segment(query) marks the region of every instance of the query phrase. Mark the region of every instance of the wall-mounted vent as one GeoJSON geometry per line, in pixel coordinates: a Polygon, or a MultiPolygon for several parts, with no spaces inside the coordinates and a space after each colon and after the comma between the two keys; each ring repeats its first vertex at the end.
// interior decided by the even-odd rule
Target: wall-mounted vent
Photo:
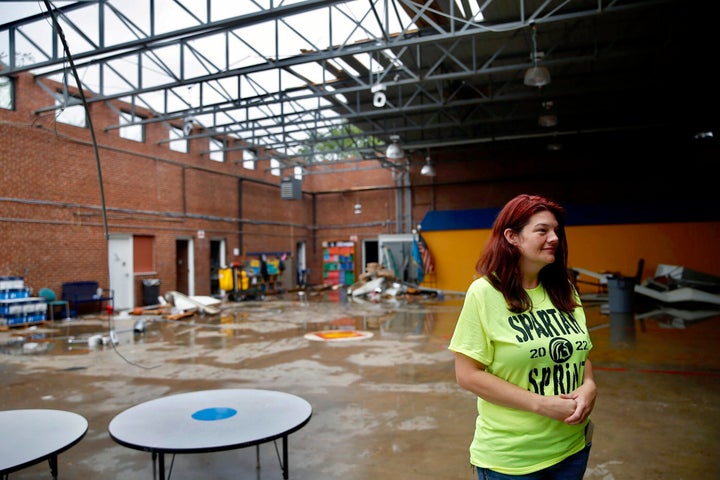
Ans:
{"type": "Polygon", "coordinates": [[[301,188],[302,184],[301,180],[293,177],[284,177],[281,181],[281,198],[291,200],[300,200],[302,197],[302,193],[301,188]]]}

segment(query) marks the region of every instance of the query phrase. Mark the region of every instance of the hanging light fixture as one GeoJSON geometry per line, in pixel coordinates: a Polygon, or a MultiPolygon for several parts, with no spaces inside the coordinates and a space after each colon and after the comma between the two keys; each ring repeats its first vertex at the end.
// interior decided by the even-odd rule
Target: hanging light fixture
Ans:
{"type": "Polygon", "coordinates": [[[405,153],[399,144],[399,135],[391,135],[390,139],[392,140],[392,143],[388,145],[386,152],[386,158],[396,160],[405,158],[405,153]]]}
{"type": "Polygon", "coordinates": [[[431,162],[431,158],[428,154],[428,156],[426,156],[426,162],[423,166],[420,173],[424,176],[434,177],[436,174],[434,167],[431,162]]]}
{"type": "Polygon", "coordinates": [[[524,78],[524,84],[528,86],[541,87],[550,83],[551,79],[549,71],[546,67],[538,66],[538,59],[544,57],[543,53],[537,51],[536,28],[534,24],[532,26],[532,40],[533,50],[531,54],[531,59],[534,65],[526,70],[524,78]]]}
{"type": "Polygon", "coordinates": [[[357,194],[356,197],[356,202],[354,205],[354,214],[357,215],[361,214],[362,212],[362,206],[359,199],[359,194],[357,194]]]}

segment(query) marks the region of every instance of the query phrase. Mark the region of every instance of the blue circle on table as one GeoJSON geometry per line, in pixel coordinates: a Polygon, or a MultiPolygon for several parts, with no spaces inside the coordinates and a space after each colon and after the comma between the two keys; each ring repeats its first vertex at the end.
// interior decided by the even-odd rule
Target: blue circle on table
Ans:
{"type": "Polygon", "coordinates": [[[237,412],[237,410],[231,408],[221,407],[214,407],[197,411],[191,417],[196,420],[207,421],[212,421],[225,419],[234,416],[237,412]]]}

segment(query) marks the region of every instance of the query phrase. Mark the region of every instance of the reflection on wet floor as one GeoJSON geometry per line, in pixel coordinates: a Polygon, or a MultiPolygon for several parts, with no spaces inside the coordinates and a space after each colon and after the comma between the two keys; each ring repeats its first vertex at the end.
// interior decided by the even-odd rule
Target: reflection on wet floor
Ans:
{"type": "MultiPolygon", "coordinates": [[[[461,296],[440,300],[433,298],[394,299],[378,303],[354,299],[335,291],[313,297],[290,294],[270,300],[226,303],[219,315],[198,315],[177,320],[169,320],[159,315],[88,315],[80,319],[49,322],[45,325],[14,329],[0,333],[0,353],[14,355],[80,355],[103,349],[138,344],[158,346],[190,346],[211,349],[232,347],[246,342],[275,341],[324,330],[369,330],[381,338],[410,338],[414,336],[433,337],[445,344],[451,335],[463,300],[461,296]],[[323,304],[334,304],[332,308],[323,313],[323,304]],[[343,306],[342,316],[338,317],[337,303],[343,306]]],[[[692,365],[702,369],[718,367],[716,355],[703,355],[703,351],[713,352],[715,348],[710,345],[705,349],[697,345],[713,335],[705,335],[708,324],[717,321],[713,318],[681,323],[662,316],[645,318],[633,313],[607,313],[607,305],[601,302],[587,302],[585,307],[588,324],[595,347],[592,353],[596,363],[622,361],[663,365],[692,365]],[[664,348],[670,342],[673,349],[664,348]]]]}
{"type": "MultiPolygon", "coordinates": [[[[70,355],[89,353],[100,349],[133,344],[150,344],[180,346],[203,346],[209,348],[222,348],[259,340],[277,340],[316,331],[337,329],[372,330],[384,335],[429,335],[435,330],[436,317],[444,312],[435,312],[435,303],[418,301],[397,301],[380,304],[352,300],[344,296],[330,297],[324,295],[309,301],[305,297],[298,300],[251,301],[225,304],[219,315],[197,315],[177,320],[170,320],[160,315],[86,315],[79,319],[50,322],[44,325],[13,329],[1,333],[0,354],[37,354],[70,355]],[[337,308],[328,309],[327,315],[323,314],[322,304],[333,300],[344,303],[347,307],[343,317],[337,318],[337,308]]],[[[448,302],[447,322],[453,322],[457,314],[456,307],[460,302],[448,302]]]]}
{"type": "MultiPolygon", "coordinates": [[[[177,320],[170,320],[159,315],[87,315],[80,319],[49,322],[45,325],[12,329],[0,333],[0,353],[11,355],[80,355],[103,349],[136,345],[201,347],[209,349],[228,348],[241,344],[261,341],[270,342],[301,336],[307,333],[329,330],[349,330],[372,331],[377,338],[433,338],[444,345],[449,341],[464,297],[392,299],[377,303],[352,298],[337,290],[313,296],[290,294],[271,299],[223,304],[222,312],[217,315],[197,315],[177,320]],[[337,305],[342,307],[339,317],[337,305]]],[[[597,301],[585,303],[587,320],[594,346],[592,357],[596,364],[622,362],[686,368],[712,369],[720,367],[714,345],[703,345],[716,337],[709,334],[708,326],[717,321],[716,317],[680,322],[665,315],[647,317],[633,313],[608,313],[606,302],[597,301]]]]}
{"type": "Polygon", "coordinates": [[[717,326],[720,315],[708,316],[691,321],[680,321],[671,315],[660,313],[648,316],[637,312],[608,312],[606,304],[598,303],[585,306],[588,325],[594,346],[591,356],[595,365],[608,366],[623,364],[625,368],[655,368],[670,371],[712,371],[720,368],[720,356],[714,346],[718,339],[717,326]]]}
{"type": "Polygon", "coordinates": [[[622,348],[631,347],[635,344],[636,338],[636,331],[634,314],[626,312],[616,312],[610,314],[609,328],[610,332],[609,339],[609,344],[615,348],[622,348]]]}

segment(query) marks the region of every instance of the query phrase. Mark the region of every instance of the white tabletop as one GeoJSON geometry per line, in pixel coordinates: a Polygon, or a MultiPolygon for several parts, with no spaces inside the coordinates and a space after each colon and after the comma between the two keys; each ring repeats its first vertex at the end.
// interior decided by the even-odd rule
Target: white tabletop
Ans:
{"type": "Polygon", "coordinates": [[[71,447],[81,440],[87,431],[88,423],[84,417],[75,413],[60,410],[40,409],[21,409],[15,410],[0,411],[0,472],[17,470],[51,457],[71,447]]]}
{"type": "Polygon", "coordinates": [[[120,444],[128,447],[146,451],[165,453],[193,453],[226,450],[260,444],[284,437],[301,428],[309,421],[312,414],[312,407],[307,401],[295,395],[276,391],[252,389],[216,389],[172,395],[145,402],[129,408],[113,418],[108,428],[111,437],[120,444]]]}

